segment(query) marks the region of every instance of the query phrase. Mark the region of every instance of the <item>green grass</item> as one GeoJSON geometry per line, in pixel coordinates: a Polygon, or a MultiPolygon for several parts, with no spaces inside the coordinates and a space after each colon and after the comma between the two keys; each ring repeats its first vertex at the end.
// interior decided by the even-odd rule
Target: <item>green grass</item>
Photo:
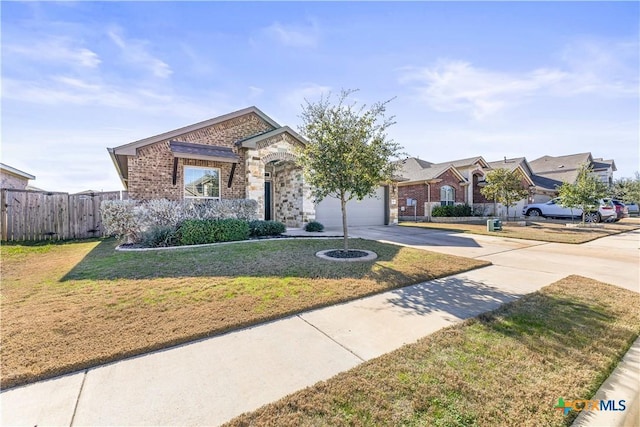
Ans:
{"type": "Polygon", "coordinates": [[[372,250],[378,254],[378,259],[370,262],[344,263],[323,260],[314,256],[317,251],[341,247],[340,240],[285,239],[147,252],[117,252],[115,239],[42,244],[5,244],[0,247],[2,283],[1,293],[2,326],[0,330],[2,366],[0,386],[9,387],[217,334],[318,307],[329,305],[487,265],[487,262],[445,255],[370,241],[353,239],[351,247],[372,250]]]}
{"type": "Polygon", "coordinates": [[[229,422],[228,426],[308,425],[329,426],[542,426],[568,426],[577,415],[574,411],[565,417],[553,407],[559,399],[590,399],[640,333],[640,294],[577,276],[571,276],[494,311],[445,329],[352,369],[229,422]]]}

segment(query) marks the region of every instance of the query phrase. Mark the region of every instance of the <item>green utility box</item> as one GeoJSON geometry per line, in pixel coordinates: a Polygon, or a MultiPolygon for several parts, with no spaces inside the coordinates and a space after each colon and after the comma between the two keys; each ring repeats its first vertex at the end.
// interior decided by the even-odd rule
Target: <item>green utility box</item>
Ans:
{"type": "Polygon", "coordinates": [[[501,231],[502,229],[502,223],[500,219],[490,219],[488,220],[487,221],[487,231],[501,231]]]}

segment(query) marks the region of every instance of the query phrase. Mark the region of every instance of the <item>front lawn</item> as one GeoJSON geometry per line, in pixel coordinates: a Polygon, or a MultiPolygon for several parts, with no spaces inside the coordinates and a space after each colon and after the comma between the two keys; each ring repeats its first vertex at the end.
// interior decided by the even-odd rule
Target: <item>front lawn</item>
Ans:
{"type": "Polygon", "coordinates": [[[503,230],[491,232],[487,231],[486,221],[473,223],[440,223],[418,222],[401,222],[401,226],[426,228],[430,229],[445,230],[475,234],[551,242],[576,244],[588,242],[599,238],[640,228],[640,224],[636,221],[625,219],[617,223],[598,224],[595,228],[567,228],[564,222],[538,221],[527,221],[528,226],[520,226],[503,223],[503,230]]]}
{"type": "Polygon", "coordinates": [[[484,266],[486,262],[357,239],[350,241],[351,247],[375,251],[380,258],[370,262],[344,263],[322,260],[314,256],[317,251],[340,247],[341,240],[285,239],[147,252],[115,252],[116,240],[99,240],[38,245],[4,244],[0,247],[2,283],[1,292],[2,327],[0,331],[2,368],[0,385],[4,388],[77,370],[299,312],[484,266]]]}
{"type": "Polygon", "coordinates": [[[570,425],[577,414],[572,411],[566,416],[554,408],[559,400],[591,399],[601,384],[605,380],[640,333],[640,294],[577,276],[570,276],[494,311],[437,332],[427,337],[340,374],[231,421],[229,426],[315,425],[348,426],[563,426],[570,425]]]}

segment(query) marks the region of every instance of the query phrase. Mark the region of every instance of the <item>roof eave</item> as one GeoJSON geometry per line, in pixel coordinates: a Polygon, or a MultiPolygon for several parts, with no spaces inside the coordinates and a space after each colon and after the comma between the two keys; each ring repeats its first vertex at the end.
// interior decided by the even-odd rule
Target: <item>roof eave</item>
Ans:
{"type": "Polygon", "coordinates": [[[239,142],[237,145],[243,148],[256,149],[258,143],[264,140],[284,133],[288,133],[305,146],[308,142],[308,141],[288,126],[284,126],[273,130],[239,142]]]}
{"type": "Polygon", "coordinates": [[[281,127],[280,125],[256,107],[252,106],[247,108],[210,119],[167,132],[126,144],[113,148],[114,152],[121,155],[136,155],[137,148],[174,138],[180,135],[198,130],[210,126],[240,117],[252,113],[257,115],[270,125],[277,129],[281,127]]]}
{"type": "Polygon", "coordinates": [[[128,188],[128,184],[126,179],[125,179],[121,169],[120,164],[117,158],[118,155],[115,153],[115,149],[113,148],[107,148],[108,151],[116,169],[118,173],[118,175],[126,191],[128,188]]]}

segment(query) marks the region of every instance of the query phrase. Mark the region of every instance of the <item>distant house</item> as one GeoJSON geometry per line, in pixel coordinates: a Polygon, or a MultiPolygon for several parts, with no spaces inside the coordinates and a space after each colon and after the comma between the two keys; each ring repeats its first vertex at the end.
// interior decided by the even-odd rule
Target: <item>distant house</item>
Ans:
{"type": "Polygon", "coordinates": [[[0,163],[0,188],[5,189],[12,189],[23,190],[28,189],[29,184],[29,180],[35,180],[35,176],[10,166],[2,163],[0,163]]]}
{"type": "Polygon", "coordinates": [[[577,178],[579,169],[582,164],[587,164],[593,168],[593,173],[600,178],[602,182],[609,186],[613,185],[613,173],[617,170],[614,160],[604,160],[601,158],[593,158],[591,153],[583,153],[561,156],[544,156],[534,160],[529,163],[533,172],[532,177],[535,183],[535,190],[533,196],[536,202],[544,202],[556,196],[557,194],[557,188],[565,182],[571,183],[575,183],[577,178]]]}
{"type": "Polygon", "coordinates": [[[544,156],[531,162],[522,157],[487,162],[480,156],[440,163],[434,163],[416,158],[410,158],[399,162],[400,168],[398,174],[405,180],[398,183],[398,214],[401,219],[410,219],[416,217],[420,219],[430,219],[433,207],[441,205],[470,204],[476,213],[488,215],[500,215],[504,207],[485,198],[480,191],[485,184],[486,175],[489,171],[502,168],[517,172],[521,179],[522,186],[530,192],[526,199],[520,200],[510,212],[520,212],[524,204],[532,202],[544,202],[556,196],[558,188],[564,182],[575,183],[580,165],[586,163],[593,167],[594,173],[605,183],[609,185],[613,182],[613,172],[617,170],[614,161],[595,158],[589,153],[561,156],[544,156]]]}

